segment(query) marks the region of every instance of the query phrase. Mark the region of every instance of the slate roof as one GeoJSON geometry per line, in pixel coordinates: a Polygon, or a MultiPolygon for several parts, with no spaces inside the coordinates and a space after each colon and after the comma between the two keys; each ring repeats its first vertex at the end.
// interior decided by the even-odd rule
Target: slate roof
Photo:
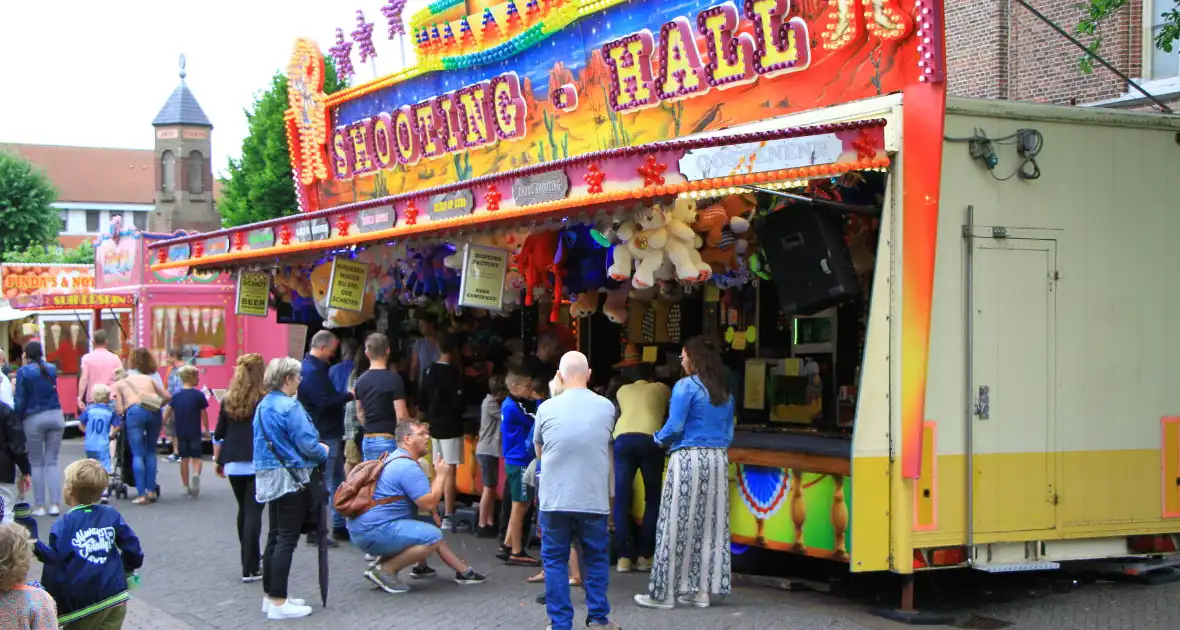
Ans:
{"type": "Polygon", "coordinates": [[[202,126],[210,128],[214,127],[205,114],[194,96],[182,78],[181,83],[173,92],[163,107],[152,122],[153,127],[168,125],[202,126]]]}

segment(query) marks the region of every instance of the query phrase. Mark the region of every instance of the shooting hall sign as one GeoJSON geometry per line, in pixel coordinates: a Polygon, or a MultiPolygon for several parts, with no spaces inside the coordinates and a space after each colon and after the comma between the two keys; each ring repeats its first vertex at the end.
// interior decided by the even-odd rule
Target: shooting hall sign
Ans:
{"type": "Polygon", "coordinates": [[[512,193],[514,202],[520,206],[556,201],[566,198],[569,188],[569,179],[565,171],[554,171],[546,173],[518,178],[512,183],[512,193]]]}

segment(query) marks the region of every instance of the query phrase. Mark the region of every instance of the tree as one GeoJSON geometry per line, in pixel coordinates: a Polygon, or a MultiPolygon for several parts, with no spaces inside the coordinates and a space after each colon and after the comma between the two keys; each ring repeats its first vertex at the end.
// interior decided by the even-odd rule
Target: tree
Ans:
{"type": "MultiPolygon", "coordinates": [[[[285,73],[277,72],[272,79],[271,87],[256,99],[253,109],[247,112],[249,135],[243,140],[240,159],[230,159],[228,167],[229,177],[223,181],[222,194],[218,207],[225,226],[237,226],[293,214],[298,211],[284,117],[285,112],[288,108],[288,81],[285,73]]],[[[325,58],[324,92],[330,94],[347,87],[346,82],[339,80],[332,59],[325,58]]]]}
{"type": "Polygon", "coordinates": [[[24,250],[34,246],[44,246],[55,242],[61,223],[58,210],[50,206],[57,198],[56,190],[45,174],[28,161],[18,156],[0,151],[0,227],[0,252],[24,250]]]}
{"type": "Polygon", "coordinates": [[[58,246],[35,245],[22,250],[15,250],[4,253],[2,257],[4,262],[38,264],[94,264],[95,258],[95,248],[93,242],[87,241],[73,249],[64,249],[58,246]]]}
{"type": "MultiPolygon", "coordinates": [[[[1100,25],[1125,6],[1130,0],[1088,0],[1088,4],[1082,5],[1086,12],[1076,29],[1079,34],[1094,37],[1088,48],[1091,53],[1097,54],[1103,40],[1097,34],[1100,25]]],[[[1180,0],[1177,0],[1172,8],[1161,15],[1162,25],[1156,34],[1154,40],[1156,47],[1170,53],[1180,36],[1180,0]]],[[[1091,72],[1093,68],[1093,58],[1087,55],[1080,62],[1084,71],[1091,72]]]]}

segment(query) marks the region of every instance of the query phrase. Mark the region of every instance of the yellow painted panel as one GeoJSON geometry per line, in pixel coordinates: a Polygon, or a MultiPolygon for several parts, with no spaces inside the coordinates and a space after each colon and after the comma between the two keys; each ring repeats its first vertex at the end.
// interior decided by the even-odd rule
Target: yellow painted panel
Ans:
{"type": "Polygon", "coordinates": [[[937,461],[935,456],[936,444],[937,423],[928,420],[923,426],[922,473],[920,478],[915,481],[915,518],[914,527],[915,531],[925,531],[937,529],[937,486],[938,480],[937,461]]]}
{"type": "Polygon", "coordinates": [[[1161,420],[1163,437],[1163,443],[1161,456],[1163,465],[1162,489],[1163,515],[1167,517],[1180,517],[1180,417],[1168,417],[1161,420]]]}
{"type": "Polygon", "coordinates": [[[851,503],[850,544],[851,548],[850,567],[853,572],[882,571],[889,569],[890,530],[888,526],[889,510],[889,457],[857,457],[852,459],[851,492],[851,503]]]}

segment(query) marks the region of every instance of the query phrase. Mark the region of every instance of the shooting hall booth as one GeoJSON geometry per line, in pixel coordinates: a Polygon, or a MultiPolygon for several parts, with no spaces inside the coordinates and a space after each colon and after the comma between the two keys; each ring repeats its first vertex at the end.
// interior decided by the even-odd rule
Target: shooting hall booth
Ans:
{"type": "MultiPolygon", "coordinates": [[[[1179,531],[1180,499],[1159,491],[1178,459],[1161,460],[1161,423],[1166,407],[1136,410],[1134,429],[1086,436],[1096,457],[1114,440],[1154,463],[1116,468],[1124,487],[1137,487],[1134,526],[1119,522],[1093,501],[1056,511],[1058,486],[1069,478],[1073,492],[1106,492],[1108,486],[1068,468],[1054,487],[1052,443],[1030,443],[1022,423],[1054,417],[1032,406],[998,424],[963,417],[977,402],[964,314],[967,261],[984,236],[1022,235],[1002,243],[1006,253],[1035,252],[1015,274],[1027,291],[1053,292],[1053,244],[1063,230],[1090,239],[1080,211],[1109,220],[1094,200],[1119,192],[1146,208],[1166,207],[1167,198],[1150,169],[1129,170],[1130,149],[1174,150],[1175,121],[1134,114],[945,99],[942,1],[868,0],[864,3],[696,2],[671,4],[601,1],[493,5],[436,2],[410,19],[419,62],[407,70],[325,96],[321,49],[308,39],[297,40],[291,59],[287,132],[301,213],[261,223],[151,243],[153,270],[190,269],[269,274],[272,302],[310,303],[338,327],[358,326],[373,318],[376,304],[433,299],[455,309],[507,311],[544,293],[556,294],[550,319],[583,321],[580,346],[597,366],[621,356],[624,339],[672,380],[677,343],[667,331],[713,334],[724,341],[738,409],[731,451],[731,533],[736,553],[752,546],[843,562],[854,572],[889,571],[907,576],[920,569],[963,565],[993,571],[1052,568],[1057,560],[1138,554],[1135,539],[1179,531]],[[1062,166],[1005,183],[953,140],[976,127],[987,128],[993,139],[1037,128],[1042,142],[1022,147],[1024,159],[1051,156],[1062,166]],[[561,253],[586,239],[609,252],[610,277],[585,285],[602,267],[561,253]],[[1087,142],[1104,143],[1105,190],[1089,189],[1087,142]],[[1020,452],[1019,477],[1001,477],[1012,449],[1020,452]],[[650,327],[644,300],[666,305],[650,327]],[[1013,225],[1009,233],[978,225],[1013,225]],[[1037,514],[1036,528],[1017,516],[1037,514]]],[[[1027,299],[993,322],[986,342],[1009,353],[1056,343],[1051,335],[995,336],[997,330],[1041,330],[1027,323],[1039,314],[1027,299]]],[[[1026,381],[1027,361],[1009,358],[997,365],[1026,381]]],[[[902,608],[912,605],[912,580],[906,579],[902,608]]],[[[1179,422],[1162,432],[1180,444],[1179,422]]],[[[1062,255],[1095,250],[1088,240],[1062,255]]],[[[1071,313],[1089,305],[1074,292],[1071,313]]]]}

